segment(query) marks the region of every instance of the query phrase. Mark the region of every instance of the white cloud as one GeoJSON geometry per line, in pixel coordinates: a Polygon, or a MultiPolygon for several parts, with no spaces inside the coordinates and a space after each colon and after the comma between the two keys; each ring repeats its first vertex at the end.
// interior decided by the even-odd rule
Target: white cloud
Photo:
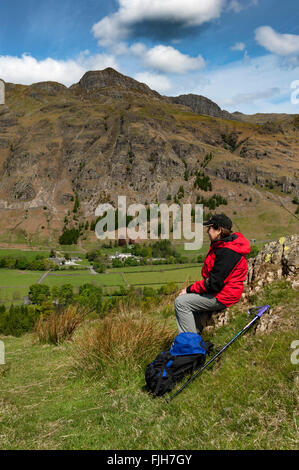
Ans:
{"type": "Polygon", "coordinates": [[[130,48],[134,55],[141,56],[147,52],[147,50],[146,46],[142,43],[134,43],[130,48]]]}
{"type": "Polygon", "coordinates": [[[231,0],[228,6],[228,10],[232,10],[237,13],[238,13],[243,10],[243,6],[240,4],[238,0],[231,0]]]}
{"type": "Polygon", "coordinates": [[[117,64],[113,56],[104,54],[89,55],[89,51],[85,50],[80,54],[76,60],[56,60],[49,58],[40,61],[28,54],[24,54],[20,57],[12,56],[0,56],[0,77],[8,82],[23,84],[30,84],[42,81],[56,81],[68,86],[77,82],[87,70],[100,70],[109,67],[117,68],[117,64]]]}
{"type": "Polygon", "coordinates": [[[113,44],[110,49],[113,54],[118,55],[123,55],[131,53],[126,43],[122,42],[113,44]]]}
{"type": "Polygon", "coordinates": [[[152,89],[159,92],[160,93],[164,93],[170,89],[171,88],[171,84],[168,78],[164,76],[159,74],[155,74],[147,72],[143,72],[141,73],[137,73],[134,78],[139,81],[146,84],[152,89]]]}
{"type": "Polygon", "coordinates": [[[117,12],[105,17],[97,23],[93,25],[92,30],[95,37],[99,40],[99,45],[108,46],[115,42],[129,37],[132,26],[143,21],[158,21],[179,22],[186,26],[191,26],[200,25],[211,20],[219,17],[226,4],[227,0],[162,0],[119,0],[119,8],[117,12]]]}
{"type": "Polygon", "coordinates": [[[189,71],[202,69],[205,65],[205,62],[201,55],[195,58],[185,54],[170,46],[158,45],[151,49],[147,50],[145,46],[142,43],[138,43],[130,47],[134,54],[141,57],[145,66],[158,71],[168,73],[176,73],[180,74],[189,72],[189,71]]]}
{"type": "Polygon", "coordinates": [[[259,100],[263,100],[268,98],[272,98],[280,93],[280,89],[276,87],[264,90],[256,90],[255,92],[247,93],[240,93],[229,98],[225,100],[225,105],[228,106],[236,106],[240,104],[250,104],[254,103],[259,100]]]}
{"type": "Polygon", "coordinates": [[[245,45],[243,42],[238,42],[234,44],[230,49],[233,51],[244,51],[246,46],[245,45]]]}
{"type": "Polygon", "coordinates": [[[291,84],[295,77],[299,77],[299,63],[296,68],[282,67],[281,62],[281,58],[271,54],[258,57],[244,59],[218,67],[204,70],[199,73],[193,73],[188,76],[188,80],[183,81],[178,78],[172,79],[172,87],[166,95],[175,96],[182,94],[192,93],[205,96],[218,104],[222,109],[226,109],[230,112],[239,111],[249,114],[259,113],[282,113],[299,114],[299,105],[295,105],[291,103],[291,84]]]}
{"type": "Polygon", "coordinates": [[[230,0],[229,5],[228,3],[227,10],[229,11],[233,11],[236,13],[240,13],[240,12],[249,8],[253,6],[258,6],[259,2],[259,0],[253,0],[247,1],[247,3],[246,4],[242,3],[241,4],[239,0],[230,0]]]}
{"type": "Polygon", "coordinates": [[[299,54],[299,35],[287,34],[283,34],[277,33],[274,29],[269,26],[263,26],[255,29],[255,38],[258,43],[266,49],[271,52],[283,56],[294,55],[299,54]]]}

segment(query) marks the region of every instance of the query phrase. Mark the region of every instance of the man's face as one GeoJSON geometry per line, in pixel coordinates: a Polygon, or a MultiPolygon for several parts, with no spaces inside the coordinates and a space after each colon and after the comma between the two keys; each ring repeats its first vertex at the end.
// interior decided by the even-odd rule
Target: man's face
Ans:
{"type": "Polygon", "coordinates": [[[207,233],[209,237],[211,242],[213,242],[220,239],[221,237],[221,229],[219,228],[217,229],[212,226],[207,228],[207,233]]]}

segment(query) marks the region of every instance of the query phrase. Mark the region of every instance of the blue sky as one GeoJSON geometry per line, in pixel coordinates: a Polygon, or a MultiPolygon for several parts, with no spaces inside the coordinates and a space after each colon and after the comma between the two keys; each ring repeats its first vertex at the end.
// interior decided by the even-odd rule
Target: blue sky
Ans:
{"type": "Polygon", "coordinates": [[[28,0],[1,1],[0,12],[0,78],[10,82],[28,84],[46,80],[58,81],[68,86],[77,82],[87,70],[100,70],[110,66],[121,72],[147,84],[162,94],[170,96],[186,93],[201,94],[215,101],[223,108],[232,112],[237,110],[249,114],[260,112],[276,112],[299,113],[299,105],[291,102],[291,84],[299,78],[299,10],[298,0],[186,0],[28,0]]]}

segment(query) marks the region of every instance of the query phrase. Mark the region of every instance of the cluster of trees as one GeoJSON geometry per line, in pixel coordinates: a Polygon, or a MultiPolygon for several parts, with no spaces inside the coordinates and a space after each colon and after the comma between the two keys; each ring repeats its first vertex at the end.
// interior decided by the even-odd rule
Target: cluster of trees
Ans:
{"type": "MultiPolygon", "coordinates": [[[[84,231],[88,230],[89,224],[87,220],[84,224],[82,221],[79,225],[78,222],[78,215],[80,207],[79,195],[75,192],[75,199],[73,195],[71,200],[74,201],[73,214],[73,221],[76,221],[77,223],[76,227],[71,227],[69,223],[68,217],[65,217],[64,221],[64,225],[62,233],[59,238],[59,244],[64,245],[68,245],[77,244],[79,237],[84,235],[84,231]]],[[[84,166],[85,162],[80,162],[80,171],[84,166]]],[[[70,213],[68,210],[68,214],[70,217],[70,213]]]]}
{"type": "Polygon", "coordinates": [[[214,194],[209,198],[205,198],[199,194],[196,201],[197,204],[203,204],[203,206],[209,208],[210,210],[214,210],[221,205],[226,205],[228,204],[227,199],[218,194],[214,194]]]}
{"type": "Polygon", "coordinates": [[[94,270],[99,273],[103,273],[105,272],[108,265],[108,263],[105,256],[103,256],[101,250],[93,250],[93,251],[86,253],[86,259],[88,259],[93,265],[94,270]]]}
{"type": "Polygon", "coordinates": [[[221,136],[224,143],[224,148],[230,150],[232,153],[237,147],[237,143],[238,137],[236,134],[232,133],[227,135],[226,134],[222,134],[221,136]]]}
{"type": "Polygon", "coordinates": [[[81,235],[80,229],[76,228],[73,228],[69,229],[64,226],[63,232],[62,233],[59,238],[59,244],[64,245],[68,245],[77,244],[80,233],[81,235]]]}
{"type": "Polygon", "coordinates": [[[179,258],[182,256],[175,251],[170,240],[164,239],[166,240],[159,240],[150,245],[152,249],[152,257],[162,257],[166,258],[170,257],[179,258]]]}
{"type": "Polygon", "coordinates": [[[206,154],[204,159],[202,163],[201,162],[201,167],[204,168],[205,168],[212,159],[213,158],[213,154],[211,153],[207,154],[206,154]]]}
{"type": "MultiPolygon", "coordinates": [[[[123,260],[119,259],[114,259],[110,262],[105,255],[103,255],[101,250],[96,250],[86,253],[86,257],[93,265],[94,269],[98,272],[105,272],[106,268],[111,267],[116,268],[121,267],[146,265],[150,263],[153,264],[164,264],[187,263],[189,259],[176,252],[172,245],[170,240],[160,240],[151,244],[134,243],[130,248],[124,239],[120,252],[125,253],[129,252],[134,256],[138,257],[140,259],[129,257],[123,260]],[[163,260],[159,260],[151,261],[151,258],[163,258],[163,260]]],[[[111,244],[105,247],[112,248],[112,242],[111,244]]]]}
{"type": "Polygon", "coordinates": [[[32,304],[42,306],[46,308],[47,304],[50,309],[53,309],[55,305],[67,306],[71,304],[77,304],[88,307],[99,313],[101,312],[103,292],[101,287],[93,286],[95,285],[87,283],[79,287],[78,293],[74,293],[74,287],[70,284],[64,284],[59,287],[55,286],[51,288],[47,285],[43,284],[34,284],[30,286],[28,296],[32,304]]]}
{"type": "Polygon", "coordinates": [[[212,183],[208,175],[207,175],[202,171],[197,171],[196,174],[196,178],[194,184],[194,188],[196,188],[200,189],[204,191],[212,191],[212,183]]]}
{"type": "Polygon", "coordinates": [[[134,266],[145,265],[146,263],[147,262],[143,259],[142,258],[139,262],[137,259],[133,258],[127,258],[123,260],[121,259],[113,259],[112,262],[112,267],[115,268],[125,267],[130,266],[134,266]]]}
{"type": "Polygon", "coordinates": [[[54,262],[50,261],[41,255],[36,255],[35,259],[29,260],[24,256],[16,257],[10,256],[6,256],[0,257],[0,268],[18,269],[23,270],[29,270],[44,271],[54,267],[54,262]]]}
{"type": "MultiPolygon", "coordinates": [[[[140,256],[144,258],[165,258],[164,264],[169,262],[174,263],[181,263],[188,262],[188,258],[181,256],[181,254],[176,251],[172,244],[170,240],[164,239],[166,240],[159,240],[151,244],[146,245],[144,244],[137,244],[133,245],[131,249],[131,253],[136,256],[140,256]]],[[[152,263],[155,264],[155,262],[152,263]]]]}
{"type": "Polygon", "coordinates": [[[39,317],[41,313],[41,310],[36,308],[33,306],[17,306],[11,305],[8,309],[4,305],[0,305],[0,334],[7,335],[13,335],[19,337],[24,333],[32,330],[36,321],[39,317]]]}

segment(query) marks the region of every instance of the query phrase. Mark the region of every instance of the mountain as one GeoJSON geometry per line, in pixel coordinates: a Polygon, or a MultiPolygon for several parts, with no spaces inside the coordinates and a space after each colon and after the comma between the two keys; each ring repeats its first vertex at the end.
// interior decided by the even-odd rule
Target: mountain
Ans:
{"type": "MultiPolygon", "coordinates": [[[[1,214],[0,241],[48,241],[57,240],[64,226],[71,228],[95,219],[94,210],[100,202],[112,202],[116,208],[118,195],[127,195],[127,203],[172,202],[179,196],[181,202],[195,203],[198,196],[210,199],[215,194],[220,194],[229,203],[216,209],[234,217],[235,225],[257,239],[256,233],[263,237],[274,231],[273,237],[283,228],[290,233],[295,231],[298,219],[293,215],[297,207],[291,201],[299,196],[298,169],[299,117],[267,115],[267,119],[248,117],[240,113],[228,115],[207,98],[188,95],[191,99],[165,97],[143,84],[110,68],[102,71],[87,72],[79,82],[68,88],[56,82],[41,82],[29,86],[6,83],[6,104],[0,107],[0,210],[1,214]],[[203,173],[213,186],[211,191],[201,190],[203,173]],[[220,117],[215,117],[219,108],[220,117]],[[184,186],[184,195],[179,189],[184,186]]],[[[84,235],[94,236],[92,232],[84,235]]]]}

